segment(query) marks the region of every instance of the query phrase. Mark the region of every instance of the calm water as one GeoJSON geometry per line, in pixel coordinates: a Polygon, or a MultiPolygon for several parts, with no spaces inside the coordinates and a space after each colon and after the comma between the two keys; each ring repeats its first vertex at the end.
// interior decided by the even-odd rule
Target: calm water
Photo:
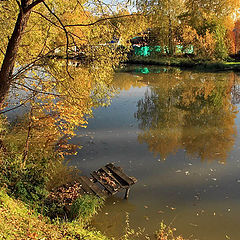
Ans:
{"type": "Polygon", "coordinates": [[[200,73],[160,68],[134,66],[117,73],[113,85],[118,91],[109,107],[96,109],[87,129],[80,129],[73,141],[84,146],[70,163],[76,166],[86,175],[110,162],[114,162],[122,167],[129,175],[137,178],[138,182],[131,188],[129,200],[122,200],[124,193],[108,199],[106,205],[93,221],[95,227],[110,236],[118,237],[122,235],[125,227],[126,211],[129,215],[131,226],[145,228],[145,232],[154,240],[154,233],[163,219],[166,224],[172,223],[177,228],[177,232],[185,237],[192,236],[192,239],[209,240],[240,239],[240,231],[239,227],[240,217],[240,139],[239,131],[240,117],[238,113],[240,96],[239,77],[233,73],[200,73]]]}

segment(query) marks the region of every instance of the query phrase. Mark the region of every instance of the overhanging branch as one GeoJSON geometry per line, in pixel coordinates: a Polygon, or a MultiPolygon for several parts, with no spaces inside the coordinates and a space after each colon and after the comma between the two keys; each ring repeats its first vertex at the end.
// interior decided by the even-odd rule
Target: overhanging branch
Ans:
{"type": "Polygon", "coordinates": [[[25,12],[28,12],[37,5],[42,2],[44,2],[44,0],[37,0],[33,2],[24,9],[25,12]]]}
{"type": "Polygon", "coordinates": [[[68,55],[69,42],[68,31],[67,31],[65,26],[57,15],[51,10],[47,4],[43,1],[44,6],[45,6],[50,13],[56,18],[62,27],[65,33],[66,39],[66,45],[67,43],[66,50],[66,70],[69,76],[69,77],[73,79],[73,78],[69,72],[68,70],[68,66],[69,54],[68,55]]]}
{"type": "Polygon", "coordinates": [[[94,22],[86,24],[68,24],[64,26],[66,27],[80,27],[91,26],[101,22],[103,22],[107,20],[112,20],[122,18],[129,17],[140,16],[143,14],[127,14],[129,15],[124,15],[112,17],[108,17],[99,19],[94,22]]]}

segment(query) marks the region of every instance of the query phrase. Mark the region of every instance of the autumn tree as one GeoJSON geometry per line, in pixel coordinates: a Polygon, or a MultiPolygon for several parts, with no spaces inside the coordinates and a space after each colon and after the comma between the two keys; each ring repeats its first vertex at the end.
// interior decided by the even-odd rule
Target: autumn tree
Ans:
{"type": "MultiPolygon", "coordinates": [[[[113,18],[124,17],[126,16],[116,16],[112,13],[110,18],[107,12],[100,9],[100,4],[96,4],[95,11],[98,5],[99,14],[94,14],[90,13],[91,7],[87,11],[83,1],[64,1],[24,0],[20,2],[16,1],[7,1],[1,2],[1,17],[3,30],[5,30],[4,20],[9,19],[7,31],[1,36],[2,40],[1,45],[2,55],[1,57],[2,61],[0,82],[1,86],[0,101],[2,104],[16,75],[21,71],[13,72],[16,62],[19,66],[26,65],[32,65],[32,63],[40,60],[47,55],[52,54],[57,49],[65,53],[65,57],[68,57],[72,46],[82,49],[81,46],[88,47],[87,49],[84,49],[86,55],[92,54],[95,61],[99,56],[103,57],[99,45],[97,50],[90,46],[94,45],[104,44],[113,38],[113,32],[118,28],[119,34],[123,40],[123,45],[126,40],[118,26],[114,26],[109,20],[113,18]],[[100,52],[98,57],[96,52],[100,52]],[[9,40],[6,37],[11,36],[9,40]]],[[[132,17],[128,12],[125,22],[132,17]]],[[[134,33],[129,30],[128,37],[134,33]]],[[[113,52],[113,49],[108,49],[109,53],[113,52]]],[[[66,64],[66,71],[68,71],[68,64],[66,64]]]]}
{"type": "Polygon", "coordinates": [[[122,13],[120,4],[118,13],[113,12],[108,8],[103,8],[99,1],[92,5],[87,6],[86,2],[77,0],[69,2],[68,0],[42,1],[12,1],[1,1],[0,16],[0,26],[4,33],[0,37],[1,60],[2,66],[0,74],[0,100],[2,108],[2,114],[25,105],[29,111],[26,117],[22,131],[23,136],[25,136],[19,151],[22,155],[22,166],[24,166],[33,149],[42,149],[47,152],[54,149],[60,138],[74,135],[75,126],[86,127],[88,116],[91,116],[92,108],[109,103],[111,97],[115,90],[110,86],[114,73],[114,69],[119,63],[123,56],[120,51],[117,44],[109,44],[113,37],[121,38],[121,45],[129,46],[128,40],[142,29],[141,18],[138,14],[122,13]]]}
{"type": "Polygon", "coordinates": [[[181,20],[184,25],[185,37],[186,35],[186,29],[188,32],[190,27],[191,31],[191,35],[195,35],[194,41],[192,42],[193,46],[197,42],[198,47],[203,53],[206,49],[208,52],[207,56],[211,58],[217,58],[221,59],[226,58],[231,51],[231,46],[232,42],[231,38],[230,33],[233,29],[232,27],[233,23],[233,15],[236,9],[240,7],[240,2],[237,0],[215,0],[217,1],[202,0],[194,1],[192,0],[185,1],[186,11],[181,17],[181,20]],[[213,46],[211,50],[210,49],[211,47],[206,48],[206,45],[213,46]],[[201,45],[203,47],[200,49],[201,45]]]}
{"type": "Polygon", "coordinates": [[[183,13],[185,8],[184,5],[184,1],[166,0],[156,0],[146,1],[138,1],[137,6],[141,11],[144,11],[147,16],[148,16],[151,30],[152,38],[154,38],[155,43],[164,47],[166,51],[169,55],[173,55],[175,52],[175,48],[178,42],[177,43],[176,33],[180,25],[179,16],[183,13]]]}
{"type": "Polygon", "coordinates": [[[240,48],[240,21],[239,19],[235,22],[234,27],[232,32],[233,38],[233,53],[237,54],[239,52],[240,48]]]}

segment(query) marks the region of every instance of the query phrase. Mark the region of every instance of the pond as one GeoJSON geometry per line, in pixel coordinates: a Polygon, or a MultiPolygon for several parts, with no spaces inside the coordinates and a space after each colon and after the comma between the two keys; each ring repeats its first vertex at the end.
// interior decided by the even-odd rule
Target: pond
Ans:
{"type": "Polygon", "coordinates": [[[234,72],[214,73],[201,73],[170,68],[131,66],[116,73],[113,87],[118,91],[110,106],[94,110],[94,118],[89,119],[88,129],[79,129],[73,141],[83,146],[76,156],[72,157],[71,164],[77,167],[86,175],[112,161],[122,167],[128,175],[136,177],[138,181],[131,189],[129,199],[123,200],[124,192],[108,199],[102,211],[97,215],[93,221],[94,226],[109,236],[118,237],[122,235],[126,226],[126,219],[129,217],[131,227],[135,229],[139,227],[145,229],[145,233],[152,239],[162,220],[167,224],[171,224],[177,229],[177,233],[192,239],[209,240],[240,239],[240,233],[238,228],[240,219],[240,139],[239,133],[240,117],[238,113],[240,98],[239,76],[234,72]]]}

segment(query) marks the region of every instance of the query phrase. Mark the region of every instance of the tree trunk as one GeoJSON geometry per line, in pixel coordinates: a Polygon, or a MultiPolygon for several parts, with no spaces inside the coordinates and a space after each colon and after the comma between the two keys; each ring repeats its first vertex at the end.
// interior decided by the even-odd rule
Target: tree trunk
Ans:
{"type": "Polygon", "coordinates": [[[28,20],[30,15],[30,11],[25,11],[25,10],[28,5],[30,1],[29,0],[25,0],[23,5],[21,7],[11,38],[9,40],[7,48],[0,72],[0,109],[1,109],[11,86],[13,69],[15,64],[17,54],[21,39],[23,33],[25,28],[26,28],[28,20]]]}

